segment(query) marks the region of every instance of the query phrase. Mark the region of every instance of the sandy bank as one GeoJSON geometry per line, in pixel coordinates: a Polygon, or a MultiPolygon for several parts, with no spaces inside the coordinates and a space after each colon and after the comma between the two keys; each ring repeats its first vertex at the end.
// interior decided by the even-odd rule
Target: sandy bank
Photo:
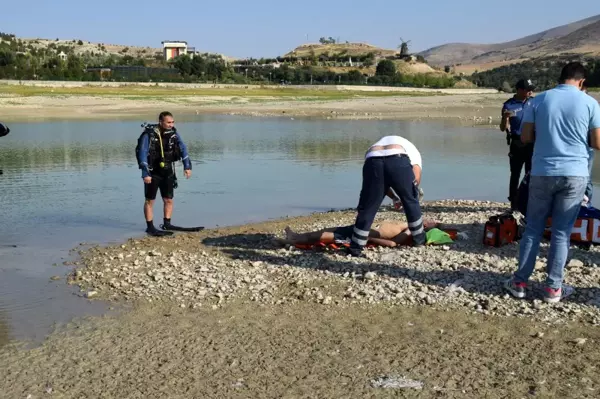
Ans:
{"type": "MultiPolygon", "coordinates": [[[[224,114],[258,116],[315,117],[329,119],[404,119],[413,120],[436,119],[447,120],[466,125],[498,125],[502,103],[512,95],[490,89],[443,89],[361,86],[292,86],[161,83],[74,82],[30,81],[0,81],[0,98],[1,118],[5,121],[37,121],[59,119],[153,118],[156,114],[165,109],[182,114],[224,114]]],[[[600,93],[592,93],[596,98],[600,98],[600,93]]]]}
{"type": "Polygon", "coordinates": [[[225,96],[173,96],[163,99],[136,97],[129,98],[106,96],[33,96],[29,97],[6,95],[0,97],[3,121],[38,121],[58,119],[101,119],[145,117],[154,119],[158,113],[166,109],[178,114],[221,114],[254,116],[305,117],[316,117],[328,119],[404,119],[409,120],[442,119],[467,124],[498,124],[502,102],[508,97],[499,95],[473,94],[474,95],[410,96],[321,100],[229,97],[225,96]]]}
{"type": "MultiPolygon", "coordinates": [[[[388,397],[399,394],[409,397],[520,397],[531,393],[551,397],[598,397],[600,351],[590,350],[600,339],[599,277],[600,251],[573,250],[566,282],[575,286],[578,292],[566,302],[551,306],[540,302],[539,286],[547,244],[543,247],[529,300],[515,300],[503,293],[499,285],[516,267],[517,245],[496,249],[481,246],[482,223],[489,215],[506,209],[506,204],[468,201],[438,201],[424,204],[425,216],[434,218],[468,235],[448,246],[370,250],[367,259],[353,259],[334,252],[314,252],[274,246],[272,240],[288,224],[299,231],[352,223],[354,212],[334,212],[163,238],[132,239],[121,245],[82,251],[83,266],[71,274],[70,282],[81,286],[81,295],[135,306],[134,310],[119,316],[73,322],[38,348],[27,350],[13,345],[0,350],[0,376],[12,397],[45,395],[48,390],[59,397],[315,397],[388,397]],[[381,389],[376,382],[383,376],[386,383],[399,383],[402,376],[423,384],[422,388],[381,389]]],[[[383,210],[377,220],[401,220],[404,214],[383,210]]]]}

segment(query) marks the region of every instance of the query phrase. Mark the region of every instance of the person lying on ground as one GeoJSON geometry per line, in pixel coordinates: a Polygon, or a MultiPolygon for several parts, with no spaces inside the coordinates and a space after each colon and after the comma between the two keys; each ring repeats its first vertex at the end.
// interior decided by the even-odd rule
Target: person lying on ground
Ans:
{"type": "MultiPolygon", "coordinates": [[[[329,244],[350,242],[354,229],[354,224],[348,226],[327,228],[316,231],[301,233],[294,232],[289,226],[285,228],[286,238],[276,240],[283,245],[308,245],[320,243],[329,244]]],[[[380,225],[369,231],[368,244],[372,244],[389,247],[393,247],[407,244],[411,237],[411,233],[407,222],[388,221],[383,221],[380,225]]],[[[424,220],[423,223],[425,231],[435,228],[440,228],[441,224],[432,220],[424,220]]]]}

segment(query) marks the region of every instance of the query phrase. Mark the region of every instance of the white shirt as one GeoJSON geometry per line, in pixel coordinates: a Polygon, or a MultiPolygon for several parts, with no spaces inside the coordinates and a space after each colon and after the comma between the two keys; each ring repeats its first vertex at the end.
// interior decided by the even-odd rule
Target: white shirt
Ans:
{"type": "Polygon", "coordinates": [[[385,136],[371,146],[385,146],[394,144],[401,145],[403,149],[396,148],[383,150],[371,151],[366,154],[365,159],[372,157],[389,156],[399,154],[406,154],[409,158],[412,165],[418,165],[422,170],[422,158],[420,153],[416,147],[411,142],[404,138],[399,136],[385,136]]]}

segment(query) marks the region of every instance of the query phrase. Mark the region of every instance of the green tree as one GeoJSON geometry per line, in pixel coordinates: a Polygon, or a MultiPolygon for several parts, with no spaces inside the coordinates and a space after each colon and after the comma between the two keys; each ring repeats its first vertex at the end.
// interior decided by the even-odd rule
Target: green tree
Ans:
{"type": "Polygon", "coordinates": [[[361,72],[357,70],[352,70],[348,72],[347,77],[348,80],[353,83],[362,83],[364,82],[364,78],[361,72]]]}
{"type": "Polygon", "coordinates": [[[374,53],[371,52],[367,54],[367,55],[363,61],[363,65],[366,67],[370,67],[373,65],[374,65],[375,60],[375,56],[374,53]]]}
{"type": "Polygon", "coordinates": [[[376,71],[376,76],[381,76],[394,77],[396,74],[396,67],[393,61],[389,60],[382,60],[377,64],[376,71]]]}
{"type": "Polygon", "coordinates": [[[84,73],[84,66],[82,61],[80,57],[73,55],[69,55],[67,59],[66,69],[65,73],[69,78],[76,79],[81,79],[84,73]]]}
{"type": "Polygon", "coordinates": [[[15,58],[13,53],[9,51],[4,50],[0,50],[0,67],[3,67],[8,66],[13,64],[15,58]]]}
{"type": "Polygon", "coordinates": [[[186,54],[185,54],[178,56],[173,59],[173,64],[175,67],[183,76],[190,75],[192,70],[192,65],[190,57],[186,54]]]}
{"type": "Polygon", "coordinates": [[[199,77],[203,75],[206,71],[206,61],[204,57],[200,56],[195,56],[191,61],[191,74],[196,76],[199,77]]]}

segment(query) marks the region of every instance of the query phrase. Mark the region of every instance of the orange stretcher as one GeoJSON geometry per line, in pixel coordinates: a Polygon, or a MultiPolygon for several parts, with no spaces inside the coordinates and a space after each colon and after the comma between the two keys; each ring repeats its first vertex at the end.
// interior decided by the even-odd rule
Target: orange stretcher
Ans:
{"type": "MultiPolygon", "coordinates": [[[[295,244],[295,247],[299,249],[310,250],[326,250],[328,249],[333,250],[337,250],[350,247],[350,243],[330,243],[319,242],[312,244],[295,244]]],[[[456,240],[458,235],[458,230],[454,229],[440,229],[445,232],[450,236],[452,240],[456,240]]],[[[411,246],[413,243],[411,235],[408,240],[400,246],[411,246]]],[[[374,248],[380,245],[370,243],[365,246],[365,248],[374,248]]]]}

